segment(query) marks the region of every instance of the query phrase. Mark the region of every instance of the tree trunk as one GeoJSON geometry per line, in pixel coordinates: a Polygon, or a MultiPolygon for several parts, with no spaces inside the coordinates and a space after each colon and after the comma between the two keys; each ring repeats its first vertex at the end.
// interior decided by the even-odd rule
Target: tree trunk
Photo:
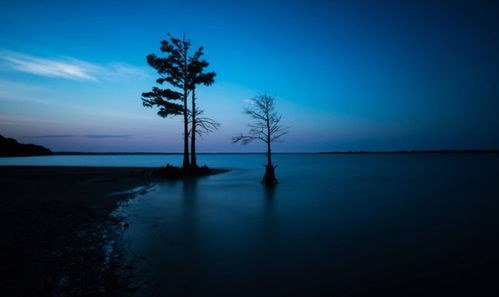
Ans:
{"type": "Polygon", "coordinates": [[[262,184],[263,184],[268,187],[271,187],[276,185],[277,183],[278,185],[278,181],[275,175],[275,167],[271,165],[267,165],[266,167],[265,174],[262,180],[262,184]]]}
{"type": "Polygon", "coordinates": [[[275,168],[272,164],[271,155],[270,144],[268,144],[267,159],[268,163],[265,167],[265,174],[261,182],[266,186],[271,187],[279,183],[275,175],[275,168]]]}
{"type": "MultiPolygon", "coordinates": [[[[188,87],[189,78],[188,80],[187,61],[187,49],[184,43],[184,79],[183,83],[184,95],[183,99],[184,103],[184,144],[183,165],[183,169],[188,169],[190,168],[189,159],[189,154],[188,131],[188,107],[187,103],[188,99],[188,87]]],[[[184,36],[184,40],[185,42],[185,38],[184,36]]]]}
{"type": "Polygon", "coordinates": [[[195,149],[196,143],[196,120],[195,93],[195,85],[192,90],[192,117],[191,138],[191,164],[190,164],[192,169],[196,169],[198,168],[196,154],[196,147],[195,149]]]}
{"type": "Polygon", "coordinates": [[[274,186],[274,185],[278,184],[278,181],[275,176],[275,168],[272,163],[271,154],[271,142],[270,127],[270,123],[267,115],[267,163],[264,178],[263,176],[262,182],[265,186],[270,187],[274,186]]]}
{"type": "Polygon", "coordinates": [[[272,166],[271,152],[270,139],[267,144],[267,166],[272,166]]]}
{"type": "Polygon", "coordinates": [[[183,164],[183,168],[187,170],[190,166],[189,161],[189,157],[188,136],[188,128],[187,99],[187,93],[188,92],[184,91],[184,143],[183,164]]]}

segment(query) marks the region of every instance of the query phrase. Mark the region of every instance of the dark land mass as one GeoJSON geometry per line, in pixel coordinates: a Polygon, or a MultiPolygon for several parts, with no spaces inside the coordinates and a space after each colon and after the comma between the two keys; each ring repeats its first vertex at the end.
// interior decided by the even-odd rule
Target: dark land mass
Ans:
{"type": "MultiPolygon", "coordinates": [[[[127,226],[122,219],[111,212],[135,194],[129,190],[147,191],[147,186],[153,182],[167,178],[179,178],[178,169],[171,166],[160,169],[147,168],[99,167],[0,166],[0,185],[2,192],[0,203],[0,287],[3,296],[123,296],[134,291],[137,287],[130,273],[132,266],[124,260],[124,254],[118,243],[119,235],[127,226]]],[[[225,172],[223,170],[207,170],[202,175],[225,172]]]]}
{"type": "Polygon", "coordinates": [[[19,143],[14,139],[10,138],[6,138],[0,135],[0,156],[30,156],[51,155],[52,153],[50,150],[42,146],[33,144],[25,144],[19,143]]]}

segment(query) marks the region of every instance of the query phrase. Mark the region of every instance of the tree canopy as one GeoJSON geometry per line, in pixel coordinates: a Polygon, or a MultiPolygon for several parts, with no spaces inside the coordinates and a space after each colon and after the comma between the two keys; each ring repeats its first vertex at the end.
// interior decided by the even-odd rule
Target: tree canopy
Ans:
{"type": "Polygon", "coordinates": [[[162,40],[160,48],[161,52],[165,53],[167,57],[159,57],[154,54],[147,55],[147,63],[156,70],[160,77],[155,81],[162,85],[166,83],[171,86],[163,89],[153,86],[152,91],[142,93],[143,106],[150,107],[155,106],[159,108],[158,115],[164,118],[166,117],[184,114],[186,108],[185,104],[172,102],[173,101],[181,101],[186,100],[185,96],[189,89],[190,84],[188,70],[188,60],[187,53],[190,46],[190,41],[177,39],[170,36],[170,41],[162,40]]]}

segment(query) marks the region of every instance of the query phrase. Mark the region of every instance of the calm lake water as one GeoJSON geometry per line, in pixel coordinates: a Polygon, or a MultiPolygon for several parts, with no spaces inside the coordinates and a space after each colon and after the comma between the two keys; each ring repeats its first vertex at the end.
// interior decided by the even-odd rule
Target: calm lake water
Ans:
{"type": "MultiPolygon", "coordinates": [[[[160,182],[152,185],[147,192],[139,195],[119,210],[128,216],[129,226],[124,235],[124,243],[143,280],[137,296],[450,296],[457,295],[480,296],[498,296],[497,278],[499,270],[499,154],[381,154],[325,155],[275,155],[280,184],[272,191],[264,189],[260,183],[265,159],[263,155],[199,155],[200,163],[214,167],[231,168],[231,172],[187,182],[180,181],[160,182]]],[[[179,155],[60,156],[17,158],[0,158],[0,165],[158,166],[182,161],[179,155]]]]}

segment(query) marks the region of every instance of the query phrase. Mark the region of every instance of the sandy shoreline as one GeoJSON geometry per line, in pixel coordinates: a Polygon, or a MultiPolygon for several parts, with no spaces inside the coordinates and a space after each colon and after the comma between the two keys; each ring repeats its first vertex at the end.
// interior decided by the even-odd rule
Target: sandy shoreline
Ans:
{"type": "Polygon", "coordinates": [[[124,275],[119,275],[115,265],[126,265],[120,258],[119,250],[109,261],[105,253],[103,236],[110,237],[120,222],[109,215],[120,203],[130,197],[130,194],[110,195],[111,193],[122,192],[154,182],[151,178],[146,176],[150,168],[98,167],[0,166],[0,185],[3,193],[0,202],[0,275],[2,296],[50,296],[83,295],[88,296],[111,295],[121,295],[127,291],[133,291],[133,287],[124,275]]]}

